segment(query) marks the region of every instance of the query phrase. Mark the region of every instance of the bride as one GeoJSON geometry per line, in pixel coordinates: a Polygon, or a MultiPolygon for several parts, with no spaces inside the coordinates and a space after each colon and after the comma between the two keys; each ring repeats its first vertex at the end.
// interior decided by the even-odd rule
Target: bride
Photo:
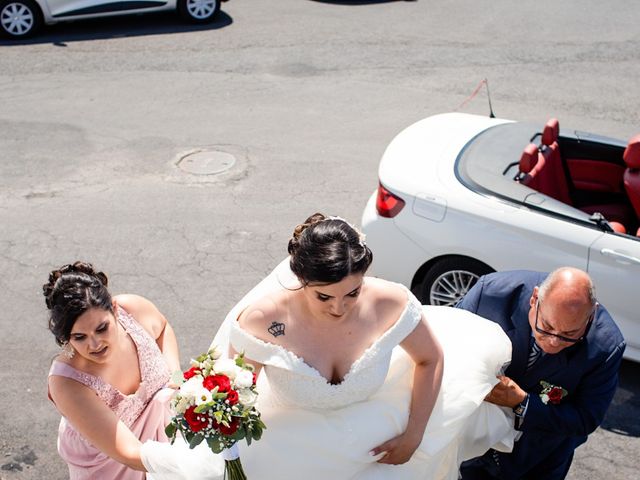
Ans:
{"type": "MultiPolygon", "coordinates": [[[[258,408],[267,427],[262,439],[249,447],[239,443],[241,460],[249,479],[286,479],[304,476],[306,480],[345,479],[458,479],[458,466],[463,460],[480,455],[490,448],[510,450],[515,433],[510,413],[482,400],[496,382],[498,371],[510,359],[511,343],[498,326],[465,311],[443,307],[423,307],[405,286],[365,276],[373,255],[356,230],[343,219],[316,214],[297,227],[288,246],[290,256],[231,310],[213,343],[232,354],[242,351],[260,374],[258,408]]],[[[203,444],[190,451],[184,441],[171,445],[148,441],[141,448],[142,461],[153,479],[223,479],[224,461],[203,444]]]]}

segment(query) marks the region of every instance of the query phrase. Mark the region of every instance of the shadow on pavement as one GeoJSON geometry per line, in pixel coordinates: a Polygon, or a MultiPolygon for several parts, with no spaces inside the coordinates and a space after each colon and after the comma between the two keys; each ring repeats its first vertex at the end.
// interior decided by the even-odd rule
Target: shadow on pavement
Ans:
{"type": "Polygon", "coordinates": [[[620,370],[619,385],[611,405],[601,426],[604,429],[620,435],[635,437],[640,437],[640,417],[638,413],[640,410],[640,363],[636,363],[629,361],[623,361],[620,370]]]}
{"type": "Polygon", "coordinates": [[[396,2],[403,2],[418,1],[416,0],[311,0],[318,3],[322,3],[338,5],[346,5],[355,6],[366,5],[387,3],[396,2]]]}
{"type": "Polygon", "coordinates": [[[72,22],[63,22],[49,26],[45,25],[35,37],[19,41],[0,39],[0,46],[12,46],[17,47],[23,45],[45,44],[49,43],[62,47],[71,42],[142,36],[204,31],[220,29],[232,24],[233,20],[226,12],[220,11],[212,23],[198,25],[186,23],[176,12],[163,12],[121,16],[95,19],[80,20],[72,22]]]}

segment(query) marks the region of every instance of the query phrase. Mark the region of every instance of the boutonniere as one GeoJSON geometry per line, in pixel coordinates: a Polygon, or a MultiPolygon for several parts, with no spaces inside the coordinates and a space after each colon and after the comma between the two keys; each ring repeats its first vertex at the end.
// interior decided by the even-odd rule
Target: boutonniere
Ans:
{"type": "Polygon", "coordinates": [[[543,388],[539,395],[542,401],[545,405],[549,402],[556,405],[560,403],[563,398],[568,395],[568,391],[560,386],[553,385],[543,380],[539,382],[543,388]]]}

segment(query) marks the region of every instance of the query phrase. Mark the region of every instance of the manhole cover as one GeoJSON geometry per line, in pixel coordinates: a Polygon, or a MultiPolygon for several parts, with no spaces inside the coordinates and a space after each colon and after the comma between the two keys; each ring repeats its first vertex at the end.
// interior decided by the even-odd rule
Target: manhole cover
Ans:
{"type": "Polygon", "coordinates": [[[228,153],[220,151],[201,151],[188,154],[181,158],[178,164],[179,168],[191,174],[204,175],[211,175],[221,173],[231,168],[235,164],[236,160],[234,156],[228,153]]]}

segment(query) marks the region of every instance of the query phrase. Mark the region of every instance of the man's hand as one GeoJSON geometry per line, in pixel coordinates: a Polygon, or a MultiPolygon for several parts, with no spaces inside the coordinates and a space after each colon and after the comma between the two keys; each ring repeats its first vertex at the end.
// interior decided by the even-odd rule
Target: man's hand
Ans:
{"type": "Polygon", "coordinates": [[[513,408],[525,399],[527,393],[523,390],[520,387],[517,383],[508,377],[504,376],[498,376],[499,381],[485,398],[485,400],[496,405],[509,407],[513,408]]]}

